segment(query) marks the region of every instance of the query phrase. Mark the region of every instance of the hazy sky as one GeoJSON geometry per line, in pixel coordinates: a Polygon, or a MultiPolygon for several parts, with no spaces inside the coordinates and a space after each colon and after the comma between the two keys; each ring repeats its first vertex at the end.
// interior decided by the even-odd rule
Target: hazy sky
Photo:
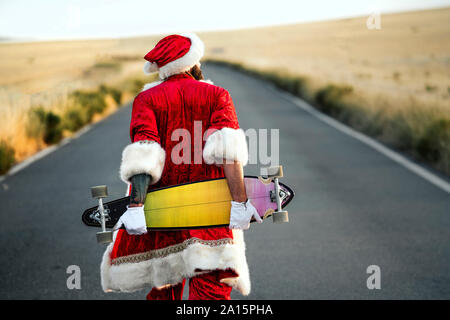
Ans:
{"type": "Polygon", "coordinates": [[[194,31],[220,30],[321,20],[357,16],[368,16],[377,11],[384,13],[437,7],[450,6],[450,0],[307,0],[260,0],[256,1],[242,0],[162,0],[157,1],[119,0],[0,0],[0,37],[43,39],[60,39],[114,37],[194,31]]]}

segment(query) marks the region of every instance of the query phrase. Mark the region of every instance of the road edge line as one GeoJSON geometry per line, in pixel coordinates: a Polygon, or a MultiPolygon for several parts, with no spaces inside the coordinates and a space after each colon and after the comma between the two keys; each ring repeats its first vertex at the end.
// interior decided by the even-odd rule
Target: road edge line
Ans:
{"type": "Polygon", "coordinates": [[[277,91],[278,93],[298,107],[318,119],[345,134],[352,137],[365,144],[397,163],[444,191],[450,194],[450,184],[436,175],[413,162],[397,152],[385,146],[379,142],[368,136],[351,128],[348,126],[317,110],[305,101],[288,93],[277,91]]]}

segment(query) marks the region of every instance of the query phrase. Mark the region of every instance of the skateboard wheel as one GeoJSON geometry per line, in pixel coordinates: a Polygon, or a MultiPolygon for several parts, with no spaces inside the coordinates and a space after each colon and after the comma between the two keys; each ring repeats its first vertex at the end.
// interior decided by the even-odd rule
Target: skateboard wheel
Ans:
{"type": "Polygon", "coordinates": [[[96,234],[97,238],[97,242],[100,243],[109,243],[113,241],[113,233],[110,231],[106,231],[102,232],[99,232],[96,234]]]}
{"type": "Polygon", "coordinates": [[[282,223],[289,222],[288,213],[288,211],[277,211],[272,214],[273,218],[273,223],[282,223]]]}
{"type": "Polygon", "coordinates": [[[267,168],[268,179],[269,178],[279,178],[283,177],[283,168],[280,164],[280,166],[275,166],[267,168]]]}
{"type": "Polygon", "coordinates": [[[107,186],[105,185],[100,185],[102,186],[97,186],[91,187],[91,193],[93,198],[103,198],[108,196],[107,186]]]}

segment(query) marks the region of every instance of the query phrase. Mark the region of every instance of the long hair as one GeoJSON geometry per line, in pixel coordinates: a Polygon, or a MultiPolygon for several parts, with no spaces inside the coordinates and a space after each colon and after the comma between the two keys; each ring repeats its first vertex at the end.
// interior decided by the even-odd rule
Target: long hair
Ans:
{"type": "Polygon", "coordinates": [[[195,65],[189,70],[185,72],[194,78],[194,79],[199,80],[204,80],[204,77],[200,68],[198,65],[195,65]]]}

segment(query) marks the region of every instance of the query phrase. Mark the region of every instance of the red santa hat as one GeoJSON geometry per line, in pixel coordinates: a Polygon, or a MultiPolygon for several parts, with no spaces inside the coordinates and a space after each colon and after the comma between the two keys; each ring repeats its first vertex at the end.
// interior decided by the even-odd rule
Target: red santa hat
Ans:
{"type": "Polygon", "coordinates": [[[204,53],[204,44],[196,34],[183,34],[181,35],[170,35],[160,40],[156,45],[144,58],[147,61],[144,66],[144,73],[148,74],[159,72],[160,79],[164,79],[172,75],[187,71],[195,65],[198,64],[204,53]]]}

